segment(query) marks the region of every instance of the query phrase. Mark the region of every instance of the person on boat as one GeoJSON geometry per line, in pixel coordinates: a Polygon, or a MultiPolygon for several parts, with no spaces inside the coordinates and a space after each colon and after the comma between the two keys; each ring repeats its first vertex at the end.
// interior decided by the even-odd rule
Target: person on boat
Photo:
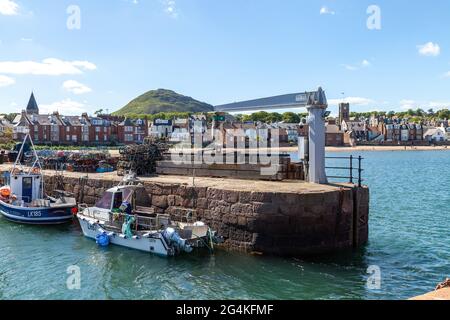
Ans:
{"type": "Polygon", "coordinates": [[[127,215],[131,215],[132,213],[132,208],[131,204],[127,201],[126,201],[122,203],[119,209],[120,209],[121,212],[127,215]]]}

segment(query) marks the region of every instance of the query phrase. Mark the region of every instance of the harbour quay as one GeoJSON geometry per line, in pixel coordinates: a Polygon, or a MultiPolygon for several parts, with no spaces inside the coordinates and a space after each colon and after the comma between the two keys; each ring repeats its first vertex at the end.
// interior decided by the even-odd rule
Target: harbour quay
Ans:
{"type": "MultiPolygon", "coordinates": [[[[203,177],[169,176],[139,177],[151,200],[151,207],[155,213],[168,214],[170,218],[179,221],[188,218],[201,220],[211,226],[225,241],[221,246],[227,250],[256,254],[291,256],[304,256],[333,253],[337,251],[361,247],[367,243],[369,230],[369,189],[364,186],[359,187],[351,184],[318,184],[301,181],[260,181],[203,177]]],[[[43,170],[47,190],[62,190],[73,195],[79,204],[94,205],[106,190],[116,185],[121,179],[115,172],[89,174],[73,172],[63,172],[60,176],[51,170],[43,170]]],[[[0,171],[9,170],[9,165],[0,165],[0,171]]]]}

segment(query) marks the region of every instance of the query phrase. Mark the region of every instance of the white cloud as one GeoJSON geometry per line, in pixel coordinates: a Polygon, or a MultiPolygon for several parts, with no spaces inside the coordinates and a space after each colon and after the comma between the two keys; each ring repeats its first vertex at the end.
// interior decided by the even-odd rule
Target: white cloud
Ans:
{"type": "Polygon", "coordinates": [[[445,78],[450,78],[450,71],[446,72],[443,76],[445,78]]]}
{"type": "Polygon", "coordinates": [[[371,104],[375,103],[375,101],[371,99],[362,97],[347,97],[343,99],[329,99],[328,102],[329,105],[334,106],[338,105],[343,102],[348,103],[350,103],[350,105],[361,106],[367,106],[371,104]]]}
{"type": "Polygon", "coordinates": [[[354,71],[358,70],[362,68],[366,68],[371,66],[372,64],[366,59],[365,59],[360,62],[359,63],[350,65],[351,64],[342,64],[342,66],[346,69],[350,71],[354,71]]]}
{"type": "Polygon", "coordinates": [[[54,76],[67,75],[82,74],[84,69],[91,71],[96,69],[95,64],[87,61],[66,61],[54,58],[46,58],[42,62],[28,61],[0,61],[0,73],[23,75],[43,75],[54,76]]]}
{"type": "Polygon", "coordinates": [[[405,99],[400,101],[400,108],[403,110],[413,109],[414,110],[420,108],[424,109],[426,110],[431,108],[433,109],[437,109],[450,108],[450,102],[446,101],[420,101],[408,99],[405,99]]]}
{"type": "Polygon", "coordinates": [[[50,114],[56,111],[63,115],[80,115],[85,112],[87,112],[90,108],[86,104],[74,101],[70,99],[67,99],[49,104],[40,104],[39,107],[42,114],[50,114]]]}
{"type": "Polygon", "coordinates": [[[326,6],[322,6],[320,10],[320,14],[323,15],[327,15],[327,14],[331,15],[335,15],[335,12],[331,10],[331,9],[326,6]]]}
{"type": "Polygon", "coordinates": [[[410,99],[404,99],[400,101],[392,103],[387,101],[375,100],[367,98],[361,97],[348,97],[344,99],[329,99],[328,103],[330,107],[334,107],[338,106],[342,102],[350,103],[351,107],[361,107],[359,111],[365,110],[366,111],[378,111],[382,110],[387,111],[398,109],[402,111],[406,111],[410,109],[415,110],[420,108],[424,110],[432,109],[436,110],[445,109],[445,108],[450,109],[450,101],[422,101],[410,99]],[[377,110],[370,110],[374,108],[377,110]]]}
{"type": "Polygon", "coordinates": [[[19,5],[15,2],[11,0],[0,0],[0,14],[5,15],[17,15],[19,10],[19,5]]]}
{"type": "Polygon", "coordinates": [[[91,92],[93,90],[92,89],[85,85],[77,81],[73,80],[68,80],[63,83],[63,88],[69,92],[78,95],[91,92]]]}
{"type": "Polygon", "coordinates": [[[176,8],[176,2],[173,0],[162,0],[162,3],[164,7],[164,10],[169,16],[173,18],[177,18],[178,16],[178,12],[176,8]]]}
{"type": "Polygon", "coordinates": [[[15,81],[14,79],[7,76],[1,75],[0,76],[0,87],[4,87],[12,85],[16,82],[15,81]]]}
{"type": "Polygon", "coordinates": [[[440,54],[440,47],[439,45],[432,42],[429,42],[423,45],[418,45],[417,47],[420,55],[427,56],[439,56],[440,54]]]}
{"type": "Polygon", "coordinates": [[[346,64],[341,65],[346,69],[350,71],[355,71],[359,69],[355,66],[346,64]]]}
{"type": "Polygon", "coordinates": [[[414,100],[406,99],[404,99],[400,101],[400,105],[401,109],[407,110],[408,109],[413,109],[418,107],[418,102],[417,102],[414,100]]]}
{"type": "Polygon", "coordinates": [[[441,109],[446,108],[450,108],[450,102],[446,101],[430,101],[426,103],[426,108],[439,108],[441,109]]]}
{"type": "Polygon", "coordinates": [[[361,64],[362,67],[367,67],[371,66],[371,63],[367,60],[363,60],[361,64]]]}

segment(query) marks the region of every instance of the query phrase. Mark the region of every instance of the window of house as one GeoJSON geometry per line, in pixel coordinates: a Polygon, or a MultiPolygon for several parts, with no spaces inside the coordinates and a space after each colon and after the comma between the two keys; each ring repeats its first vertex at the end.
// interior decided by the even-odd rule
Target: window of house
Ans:
{"type": "Polygon", "coordinates": [[[99,135],[97,135],[99,134],[95,135],[95,141],[99,141],[99,135]]]}
{"type": "Polygon", "coordinates": [[[77,142],[77,136],[76,135],[72,135],[72,140],[73,142],[77,142]]]}
{"type": "Polygon", "coordinates": [[[133,135],[131,134],[125,134],[125,140],[126,142],[130,142],[133,141],[133,135]]]}
{"type": "Polygon", "coordinates": [[[66,141],[70,141],[70,135],[66,135],[66,141]]]}
{"type": "Polygon", "coordinates": [[[95,132],[100,132],[101,128],[99,127],[95,127],[95,132]]]}

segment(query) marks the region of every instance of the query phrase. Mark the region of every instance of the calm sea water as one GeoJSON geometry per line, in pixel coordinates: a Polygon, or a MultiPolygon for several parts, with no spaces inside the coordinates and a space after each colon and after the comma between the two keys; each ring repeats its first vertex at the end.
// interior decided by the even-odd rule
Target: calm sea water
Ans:
{"type": "Polygon", "coordinates": [[[450,152],[431,152],[360,152],[364,157],[365,179],[371,190],[370,242],[365,248],[356,252],[349,252],[308,260],[271,257],[256,257],[232,253],[218,252],[212,256],[201,254],[172,259],[165,259],[118,247],[99,249],[93,241],[84,238],[77,224],[61,227],[33,227],[14,224],[0,218],[0,299],[403,299],[430,291],[450,273],[450,152]],[[81,271],[81,290],[67,290],[67,268],[72,265],[78,265],[81,271]],[[366,285],[368,266],[377,265],[381,271],[381,290],[369,290],[366,285]]]}

